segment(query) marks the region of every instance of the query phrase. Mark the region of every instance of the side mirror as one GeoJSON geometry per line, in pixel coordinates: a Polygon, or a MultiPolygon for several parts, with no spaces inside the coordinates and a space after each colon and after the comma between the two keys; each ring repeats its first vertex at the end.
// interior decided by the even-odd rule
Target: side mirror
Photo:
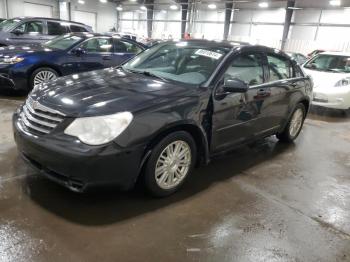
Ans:
{"type": "Polygon", "coordinates": [[[12,31],[12,33],[18,36],[19,35],[25,34],[23,32],[17,29],[16,29],[12,31]]]}
{"type": "Polygon", "coordinates": [[[73,50],[72,49],[72,53],[75,55],[80,56],[86,53],[87,52],[83,49],[81,48],[77,48],[73,50]]]}
{"type": "Polygon", "coordinates": [[[225,92],[232,93],[243,93],[247,92],[249,88],[248,84],[247,84],[241,80],[240,80],[236,78],[227,78],[229,79],[225,79],[223,88],[225,92]]]}

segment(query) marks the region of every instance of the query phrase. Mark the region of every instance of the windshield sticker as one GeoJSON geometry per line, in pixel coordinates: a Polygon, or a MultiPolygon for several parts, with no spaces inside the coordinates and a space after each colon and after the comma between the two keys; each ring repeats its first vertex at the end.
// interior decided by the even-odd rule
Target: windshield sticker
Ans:
{"type": "Polygon", "coordinates": [[[221,58],[222,56],[222,54],[207,50],[202,49],[198,49],[195,53],[195,54],[208,57],[211,58],[216,59],[216,60],[221,58]]]}

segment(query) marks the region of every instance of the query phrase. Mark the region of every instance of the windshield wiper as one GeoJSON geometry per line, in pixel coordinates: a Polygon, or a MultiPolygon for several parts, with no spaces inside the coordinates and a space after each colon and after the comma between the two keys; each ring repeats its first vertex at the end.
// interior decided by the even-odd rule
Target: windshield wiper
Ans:
{"type": "Polygon", "coordinates": [[[161,81],[166,81],[168,80],[164,78],[153,73],[149,71],[144,70],[146,71],[144,71],[138,70],[126,69],[129,71],[133,73],[142,74],[146,76],[157,78],[163,80],[161,81]]]}

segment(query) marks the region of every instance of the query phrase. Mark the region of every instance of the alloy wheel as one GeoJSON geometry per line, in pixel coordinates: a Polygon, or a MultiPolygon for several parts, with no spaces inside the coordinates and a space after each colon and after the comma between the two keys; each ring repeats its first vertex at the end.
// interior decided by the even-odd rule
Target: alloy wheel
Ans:
{"type": "Polygon", "coordinates": [[[191,149],[189,145],[184,141],[177,140],[173,142],[166,147],[161,153],[156,163],[155,170],[155,178],[157,183],[160,188],[165,189],[173,189],[183,181],[189,171],[192,159],[191,155],[191,149]]]}

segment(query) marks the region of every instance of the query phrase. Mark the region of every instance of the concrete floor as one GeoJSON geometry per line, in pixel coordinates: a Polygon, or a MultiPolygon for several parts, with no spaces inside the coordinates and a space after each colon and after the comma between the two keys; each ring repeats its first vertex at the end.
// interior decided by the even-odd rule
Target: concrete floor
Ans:
{"type": "Polygon", "coordinates": [[[208,166],[197,169],[182,191],[166,199],[151,199],[138,190],[125,193],[110,191],[96,192],[85,195],[72,193],[61,187],[36,175],[35,171],[27,167],[19,157],[12,137],[11,114],[21,102],[0,97],[0,261],[221,261],[350,261],[350,118],[336,113],[311,114],[299,139],[292,145],[279,144],[275,138],[266,139],[253,146],[242,148],[214,161],[208,166]]]}

